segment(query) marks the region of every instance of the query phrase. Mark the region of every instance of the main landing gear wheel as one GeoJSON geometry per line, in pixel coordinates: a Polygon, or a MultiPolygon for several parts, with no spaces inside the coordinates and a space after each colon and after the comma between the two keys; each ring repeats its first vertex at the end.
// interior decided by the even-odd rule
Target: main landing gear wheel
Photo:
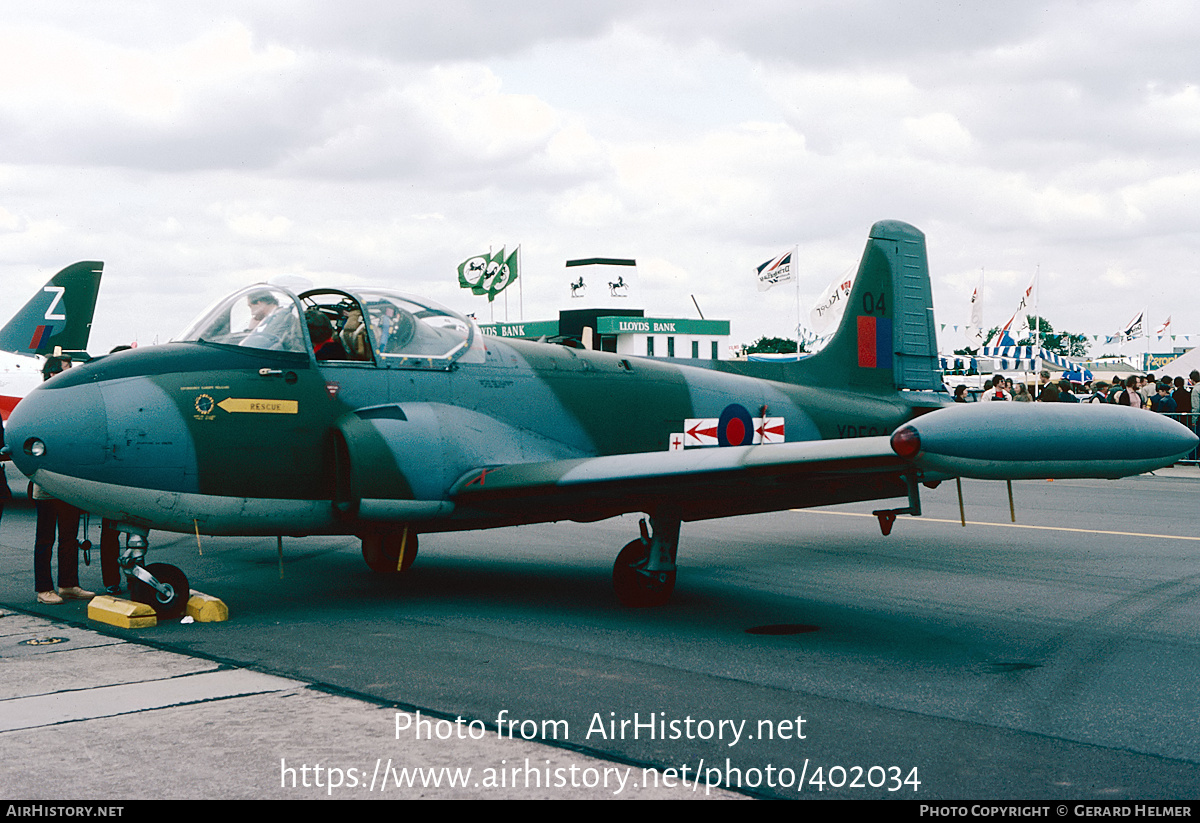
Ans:
{"type": "Polygon", "coordinates": [[[670,599],[675,585],[676,571],[661,571],[650,573],[644,571],[649,559],[649,544],[642,539],[636,539],[625,546],[618,555],[613,567],[613,586],[618,598],[623,605],[634,608],[643,608],[665,605],[670,599]]]}
{"type": "Polygon", "coordinates": [[[362,536],[362,552],[364,560],[373,572],[384,574],[404,573],[411,567],[416,558],[418,550],[418,538],[415,532],[405,530],[395,533],[379,534],[370,534],[362,536]]]}
{"type": "Polygon", "coordinates": [[[172,565],[163,563],[155,563],[144,567],[155,579],[169,588],[169,592],[165,594],[158,591],[148,584],[132,575],[128,576],[129,592],[132,600],[149,605],[154,609],[159,619],[168,620],[177,619],[183,615],[186,609],[190,594],[189,583],[184,573],[178,568],[172,565]]]}

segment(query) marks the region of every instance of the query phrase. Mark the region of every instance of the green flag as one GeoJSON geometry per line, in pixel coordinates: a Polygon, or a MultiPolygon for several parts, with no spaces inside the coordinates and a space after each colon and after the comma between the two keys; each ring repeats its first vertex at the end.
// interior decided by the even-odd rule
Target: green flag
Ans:
{"type": "Polygon", "coordinates": [[[493,301],[497,295],[518,279],[518,266],[519,246],[500,263],[503,251],[497,256],[496,261],[499,265],[496,273],[489,285],[488,289],[489,301],[493,301]]]}
{"type": "Polygon", "coordinates": [[[491,259],[488,254],[472,256],[458,266],[458,279],[461,287],[475,289],[482,278],[491,259]]]}
{"type": "Polygon", "coordinates": [[[510,254],[505,255],[505,248],[494,254],[476,255],[464,261],[457,267],[460,286],[464,288],[470,288],[475,295],[488,295],[489,302],[494,301],[495,297],[518,278],[518,269],[519,247],[510,254]]]}

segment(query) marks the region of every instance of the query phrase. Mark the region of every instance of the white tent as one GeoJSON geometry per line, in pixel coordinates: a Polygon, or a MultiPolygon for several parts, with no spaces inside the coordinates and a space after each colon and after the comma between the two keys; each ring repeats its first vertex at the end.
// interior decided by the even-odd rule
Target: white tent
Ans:
{"type": "Polygon", "coordinates": [[[1168,375],[1172,377],[1181,376],[1186,379],[1192,370],[1200,370],[1200,347],[1192,349],[1174,360],[1161,367],[1154,372],[1157,376],[1168,375]]]}

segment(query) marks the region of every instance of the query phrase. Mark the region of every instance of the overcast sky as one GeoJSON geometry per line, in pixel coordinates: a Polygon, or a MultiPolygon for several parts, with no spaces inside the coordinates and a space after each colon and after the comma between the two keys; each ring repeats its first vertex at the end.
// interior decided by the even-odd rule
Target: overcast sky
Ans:
{"type": "MultiPolygon", "coordinates": [[[[10,314],[55,271],[76,259],[101,259],[106,265],[91,349],[168,340],[218,296],[248,283],[283,273],[388,283],[489,320],[487,302],[457,287],[455,266],[480,250],[522,245],[524,319],[551,319],[567,302],[565,260],[596,255],[636,258],[643,307],[654,316],[694,317],[693,294],[706,316],[733,320],[733,342],[792,333],[797,318],[794,288],[754,291],[754,267],[797,244],[803,308],[835,277],[855,266],[873,221],[900,218],[927,233],[938,323],[964,325],[970,293],[986,270],[985,324],[1002,324],[1040,266],[1040,310],[1058,329],[1111,335],[1144,307],[1155,330],[1170,314],[1176,334],[1200,333],[1200,4],[1186,1],[969,3],[831,0],[824,2],[438,2],[23,3],[0,2],[0,265],[10,314]]],[[[507,315],[520,316],[515,293],[507,315]]]]}

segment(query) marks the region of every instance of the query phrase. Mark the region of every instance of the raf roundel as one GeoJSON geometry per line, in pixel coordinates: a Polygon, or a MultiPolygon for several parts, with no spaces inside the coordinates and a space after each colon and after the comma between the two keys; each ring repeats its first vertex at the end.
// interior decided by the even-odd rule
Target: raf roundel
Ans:
{"type": "Polygon", "coordinates": [[[745,408],[738,404],[731,404],[723,410],[719,419],[717,433],[719,446],[736,446],[749,445],[753,442],[754,428],[753,419],[745,408]]]}

